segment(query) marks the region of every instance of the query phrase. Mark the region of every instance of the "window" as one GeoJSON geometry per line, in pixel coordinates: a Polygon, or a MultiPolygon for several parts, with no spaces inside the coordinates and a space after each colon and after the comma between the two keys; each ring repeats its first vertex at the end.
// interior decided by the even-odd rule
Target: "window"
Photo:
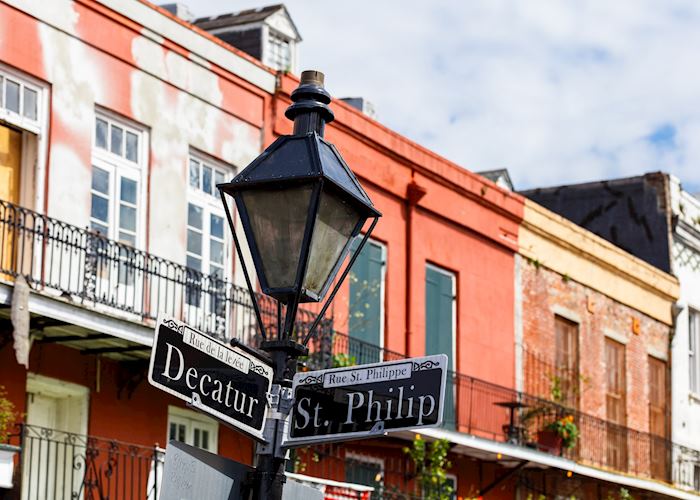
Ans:
{"type": "Polygon", "coordinates": [[[558,390],[552,392],[557,402],[566,406],[574,408],[578,408],[579,392],[579,382],[578,363],[579,359],[578,350],[578,324],[559,316],[555,316],[555,378],[553,382],[558,390]]]}
{"type": "Polygon", "coordinates": [[[226,178],[230,176],[229,169],[215,166],[210,162],[195,156],[191,156],[189,160],[189,183],[190,189],[204,194],[214,196],[218,198],[218,192],[215,185],[226,182],[226,178]]]}
{"type": "Polygon", "coordinates": [[[171,406],[168,411],[168,440],[175,440],[215,453],[218,451],[218,424],[213,420],[199,413],[171,406]]]}
{"type": "Polygon", "coordinates": [[[41,88],[27,81],[21,77],[8,71],[0,70],[0,118],[29,129],[38,127],[38,123],[40,111],[41,88]]]}
{"type": "MultiPolygon", "coordinates": [[[[348,348],[348,353],[359,364],[381,361],[380,348],[383,343],[383,308],[384,294],[385,250],[384,246],[369,239],[355,261],[349,279],[349,289],[350,293],[349,306],[348,333],[351,338],[348,348]]],[[[361,239],[356,239],[353,243],[353,252],[357,247],[361,239]]]]}
{"type": "Polygon", "coordinates": [[[141,179],[143,172],[138,160],[142,155],[139,150],[144,134],[105,116],[97,114],[95,121],[95,133],[94,137],[91,200],[91,229],[103,235],[134,247],[138,245],[141,228],[139,208],[141,195],[141,179]]]}
{"type": "Polygon", "coordinates": [[[226,280],[229,268],[227,248],[229,248],[225,225],[225,216],[216,185],[224,182],[232,176],[232,168],[193,152],[190,156],[188,166],[189,187],[186,220],[187,243],[186,252],[186,265],[188,269],[186,297],[186,303],[193,308],[187,314],[191,320],[195,314],[212,331],[223,334],[226,327],[226,280]]]}
{"type": "Polygon", "coordinates": [[[384,464],[381,458],[368,457],[347,453],[345,461],[345,482],[350,483],[374,487],[374,491],[371,497],[373,499],[383,498],[384,470],[384,464]]]}
{"type": "Polygon", "coordinates": [[[287,70],[291,69],[291,51],[290,42],[274,33],[270,32],[268,37],[269,51],[269,65],[278,70],[287,70]]]}
{"type": "Polygon", "coordinates": [[[689,369],[690,391],[694,393],[700,393],[700,354],[698,351],[700,344],[700,312],[690,309],[689,310],[689,346],[688,350],[689,356],[689,369]]]}
{"type": "Polygon", "coordinates": [[[95,130],[94,147],[112,155],[116,158],[123,159],[131,163],[139,163],[141,136],[141,132],[122,123],[119,123],[106,117],[97,116],[95,124],[95,130]]]}
{"type": "Polygon", "coordinates": [[[607,452],[608,466],[621,470],[625,469],[627,462],[627,434],[625,426],[626,422],[626,378],[625,349],[624,345],[609,338],[605,338],[606,382],[606,415],[608,423],[607,428],[607,452]]]}
{"type": "Polygon", "coordinates": [[[700,465],[694,465],[693,468],[693,489],[696,491],[700,491],[700,465]]]}
{"type": "MultiPolygon", "coordinates": [[[[425,289],[426,296],[425,325],[425,355],[444,354],[448,355],[448,369],[451,373],[454,369],[455,344],[456,340],[455,295],[455,274],[432,265],[427,265],[425,289]]],[[[448,375],[444,403],[445,407],[444,414],[445,427],[454,428],[455,417],[454,400],[454,388],[451,383],[451,376],[448,375]]]]}

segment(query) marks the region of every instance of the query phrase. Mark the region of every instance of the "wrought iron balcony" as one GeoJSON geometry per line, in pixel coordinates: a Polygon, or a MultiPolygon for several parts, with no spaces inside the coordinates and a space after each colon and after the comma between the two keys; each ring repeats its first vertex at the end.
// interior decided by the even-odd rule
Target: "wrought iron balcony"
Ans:
{"type": "MultiPolygon", "coordinates": [[[[518,391],[456,372],[450,372],[446,399],[444,428],[497,441],[505,442],[573,460],[583,464],[674,484],[684,488],[698,491],[696,467],[700,469],[700,452],[671,442],[667,438],[619,425],[531,394],[518,391]],[[551,424],[568,417],[578,430],[580,436],[569,449],[551,431],[551,424]],[[523,408],[511,410],[497,403],[518,402],[523,408]],[[515,411],[513,427],[510,423],[511,411],[515,411]]],[[[406,358],[402,354],[361,341],[339,332],[333,331],[313,340],[311,354],[306,363],[309,370],[371,362],[395,360],[406,358]]]]}
{"type": "Polygon", "coordinates": [[[115,498],[157,500],[163,471],[164,450],[156,446],[145,446],[121,442],[116,440],[72,433],[54,429],[21,424],[17,433],[11,437],[11,443],[19,445],[18,466],[15,475],[15,491],[22,491],[22,498],[28,500],[63,498],[74,499],[115,498]]]}
{"type": "MultiPolygon", "coordinates": [[[[12,282],[22,275],[33,289],[108,313],[114,314],[152,326],[159,313],[179,318],[196,328],[221,337],[234,337],[248,344],[257,343],[257,328],[254,312],[248,291],[227,279],[204,273],[107,238],[96,232],[69,224],[25,208],[0,200],[0,281],[12,282]]],[[[261,294],[258,299],[267,329],[273,334],[276,330],[277,314],[276,302],[261,294]]],[[[313,313],[300,309],[297,334],[314,320],[313,313]]],[[[327,329],[329,320],[320,326],[327,329]]]]}

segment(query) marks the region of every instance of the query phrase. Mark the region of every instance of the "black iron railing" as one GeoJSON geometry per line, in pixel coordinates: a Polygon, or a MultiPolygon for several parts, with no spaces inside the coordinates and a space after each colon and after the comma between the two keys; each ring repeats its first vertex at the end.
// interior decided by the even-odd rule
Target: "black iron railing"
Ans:
{"type": "Polygon", "coordinates": [[[23,500],[58,499],[102,499],[113,498],[157,500],[163,472],[164,451],[156,446],[150,447],[30,425],[20,424],[18,433],[11,438],[20,446],[15,482],[23,500]]]}
{"type": "MultiPolygon", "coordinates": [[[[541,376],[542,397],[518,391],[462,374],[450,372],[445,404],[444,428],[499,441],[507,442],[578,461],[585,464],[676,484],[689,489],[696,489],[700,480],[700,452],[675,444],[666,438],[619,425],[552,401],[550,397],[552,378],[541,376]],[[580,435],[569,449],[552,430],[553,424],[569,417],[580,435]],[[523,407],[511,410],[502,403],[518,402],[523,407]],[[510,413],[514,411],[512,427],[510,413]]],[[[367,343],[336,331],[315,338],[307,365],[310,370],[371,362],[388,361],[403,359],[405,355],[367,343]]]]}
{"type": "MultiPolygon", "coordinates": [[[[16,205],[0,200],[0,279],[12,281],[21,276],[34,288],[84,305],[93,306],[137,320],[152,324],[160,313],[181,319],[193,327],[221,337],[234,337],[248,344],[255,345],[259,339],[254,311],[248,291],[226,279],[195,270],[110,239],[86,228],[80,228],[16,205]]],[[[259,294],[258,298],[264,323],[270,334],[276,335],[277,305],[272,299],[259,294]]],[[[296,332],[301,335],[314,319],[314,314],[300,309],[296,332]]],[[[326,329],[330,323],[326,321],[320,326],[326,329]]]]}

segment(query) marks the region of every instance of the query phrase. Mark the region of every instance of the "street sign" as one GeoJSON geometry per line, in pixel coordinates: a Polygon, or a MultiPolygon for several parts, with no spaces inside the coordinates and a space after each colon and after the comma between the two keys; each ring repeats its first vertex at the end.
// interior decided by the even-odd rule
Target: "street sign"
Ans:
{"type": "Polygon", "coordinates": [[[448,356],[441,354],[432,356],[334,369],[315,371],[295,374],[293,385],[294,401],[288,436],[282,446],[290,447],[311,443],[347,440],[361,438],[393,431],[441,425],[442,420],[448,356]]]}
{"type": "Polygon", "coordinates": [[[170,441],[166,449],[164,469],[160,492],[159,500],[248,500],[251,496],[251,481],[254,468],[186,444],[175,441],[170,441]]]}
{"type": "Polygon", "coordinates": [[[194,329],[183,323],[169,318],[160,318],[156,327],[149,369],[149,383],[187,402],[196,408],[209,414],[259,440],[263,440],[262,434],[267,416],[267,395],[272,387],[273,369],[261,359],[237,347],[233,347],[194,329]]]}

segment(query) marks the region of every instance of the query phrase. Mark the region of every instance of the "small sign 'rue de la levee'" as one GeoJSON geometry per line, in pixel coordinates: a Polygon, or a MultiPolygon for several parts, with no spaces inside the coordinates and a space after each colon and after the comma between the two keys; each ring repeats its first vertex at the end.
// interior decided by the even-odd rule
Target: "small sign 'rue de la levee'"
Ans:
{"type": "Polygon", "coordinates": [[[160,318],[156,327],[149,369],[149,381],[152,385],[188,402],[194,407],[215,417],[258,439],[263,439],[263,431],[268,412],[267,395],[270,391],[273,375],[273,369],[261,359],[237,347],[233,347],[196,330],[181,322],[168,318],[160,318]]]}
{"type": "Polygon", "coordinates": [[[294,401],[288,437],[282,445],[291,447],[310,443],[346,440],[419,427],[438,426],[442,424],[444,397],[448,360],[445,354],[343,368],[297,373],[293,382],[294,401]]]}

